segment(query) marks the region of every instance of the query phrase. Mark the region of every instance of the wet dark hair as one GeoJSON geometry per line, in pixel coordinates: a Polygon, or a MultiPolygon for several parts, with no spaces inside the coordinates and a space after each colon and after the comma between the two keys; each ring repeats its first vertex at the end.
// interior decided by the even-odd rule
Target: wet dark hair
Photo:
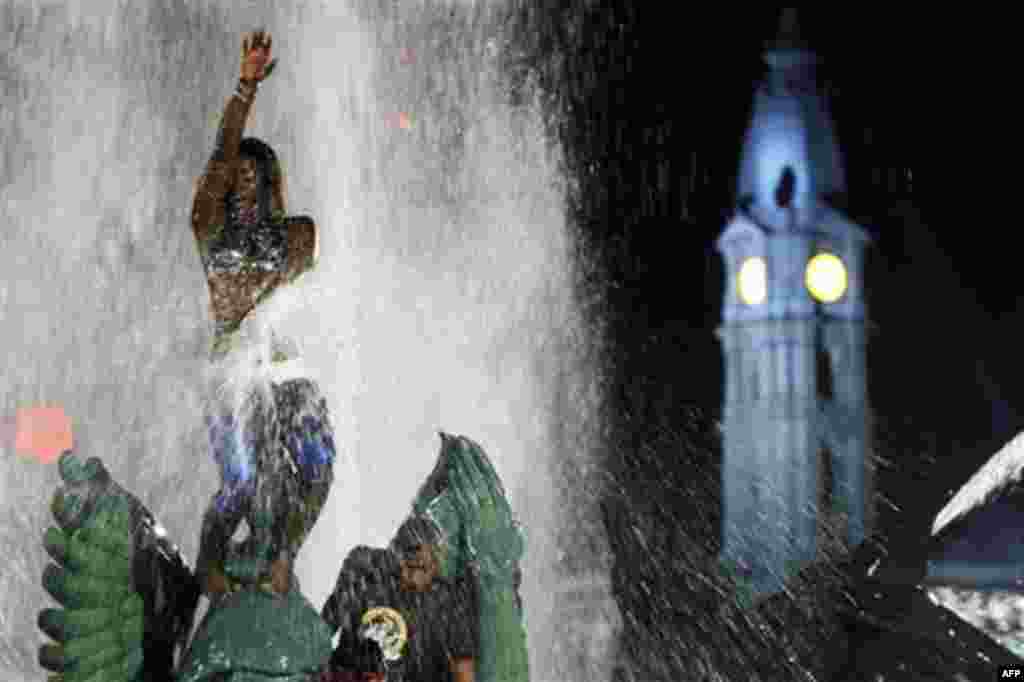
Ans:
{"type": "Polygon", "coordinates": [[[363,546],[356,546],[344,560],[342,572],[349,576],[359,576],[365,580],[371,582],[378,581],[380,575],[389,575],[397,571],[398,565],[393,555],[385,550],[363,546]]]}
{"type": "Polygon", "coordinates": [[[392,542],[392,548],[398,555],[407,555],[413,553],[419,545],[427,544],[432,545],[440,545],[443,541],[443,535],[437,525],[428,518],[421,516],[412,516],[403,523],[398,530],[392,542]]]}
{"type": "Polygon", "coordinates": [[[239,154],[241,158],[272,163],[277,161],[276,154],[270,146],[258,138],[248,137],[241,140],[239,148],[239,154]]]}
{"type": "Polygon", "coordinates": [[[239,147],[239,159],[257,161],[259,181],[259,192],[261,211],[261,220],[269,220],[272,211],[273,187],[278,167],[277,156],[271,147],[260,139],[252,137],[242,138],[239,147]]]}
{"type": "Polygon", "coordinates": [[[256,137],[245,137],[239,145],[239,158],[258,162],[260,173],[261,185],[260,190],[264,193],[263,197],[268,201],[270,197],[270,189],[273,183],[273,177],[278,165],[278,155],[274,154],[269,144],[256,137]]]}

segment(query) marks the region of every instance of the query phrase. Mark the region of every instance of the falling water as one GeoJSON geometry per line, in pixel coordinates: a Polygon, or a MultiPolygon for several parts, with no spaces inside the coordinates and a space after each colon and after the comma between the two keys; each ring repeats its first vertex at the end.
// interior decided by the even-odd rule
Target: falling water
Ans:
{"type": "MultiPolygon", "coordinates": [[[[247,131],[273,145],[286,171],[288,213],[313,215],[321,230],[319,267],[276,296],[253,323],[287,331],[327,395],[340,450],[331,499],[299,558],[298,573],[306,597],[322,605],[346,553],[357,543],[380,545],[389,539],[438,454],[438,429],[469,436],[486,447],[511,493],[528,536],[523,592],[535,680],[595,675],[554,646],[568,618],[551,597],[564,583],[564,553],[596,545],[572,530],[589,526],[585,493],[564,497],[563,471],[586,472],[600,449],[594,419],[599,400],[592,342],[575,303],[574,235],[567,225],[557,146],[545,134],[538,93],[510,99],[500,63],[513,37],[502,34],[502,5],[469,2],[401,3],[293,3],[90,2],[88,15],[76,3],[7,0],[0,8],[0,83],[2,87],[0,314],[5,380],[0,387],[0,417],[33,404],[59,404],[73,417],[77,454],[102,457],[115,477],[151,507],[189,558],[196,557],[200,513],[218,484],[202,428],[203,370],[210,339],[205,282],[188,223],[193,186],[210,152],[219,113],[236,79],[241,33],[263,26],[272,32],[279,66],[259,91],[247,131]]],[[[35,664],[35,614],[50,602],[38,583],[46,559],[40,543],[56,469],[4,450],[0,466],[0,667],[5,679],[45,679],[35,664]]],[[[602,556],[585,563],[601,583],[602,556]]]]}

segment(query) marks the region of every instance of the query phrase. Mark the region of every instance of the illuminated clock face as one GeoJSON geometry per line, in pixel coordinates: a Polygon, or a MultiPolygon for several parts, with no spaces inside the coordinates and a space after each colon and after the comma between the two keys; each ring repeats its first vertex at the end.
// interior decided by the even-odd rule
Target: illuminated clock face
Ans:
{"type": "Polygon", "coordinates": [[[848,278],[846,268],[840,259],[832,253],[822,252],[816,255],[808,262],[805,279],[808,290],[815,299],[823,303],[833,303],[839,300],[846,292],[848,285],[848,278]]]}
{"type": "Polygon", "coordinates": [[[767,271],[765,261],[759,257],[750,257],[743,261],[738,274],[738,290],[740,298],[746,305],[757,305],[763,303],[767,294],[767,271]]]}

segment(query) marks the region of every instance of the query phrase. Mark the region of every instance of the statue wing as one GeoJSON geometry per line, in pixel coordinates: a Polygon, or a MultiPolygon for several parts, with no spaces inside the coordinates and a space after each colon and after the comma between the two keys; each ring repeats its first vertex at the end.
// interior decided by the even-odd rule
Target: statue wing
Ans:
{"type": "Polygon", "coordinates": [[[524,551],[524,535],[515,518],[505,490],[492,464],[480,445],[467,438],[441,433],[442,445],[436,466],[421,488],[413,503],[413,514],[428,517],[441,529],[446,539],[447,550],[441,571],[448,578],[472,575],[478,580],[479,618],[479,649],[475,676],[479,682],[528,682],[529,676],[526,639],[521,602],[519,597],[520,561],[524,551]]]}
{"type": "Polygon", "coordinates": [[[68,451],[58,460],[62,482],[50,505],[57,525],[45,531],[44,546],[55,563],[47,566],[42,577],[43,586],[62,608],[41,610],[37,625],[54,643],[40,646],[40,666],[58,674],[62,682],[131,682],[172,680],[175,649],[186,641],[199,595],[199,586],[177,548],[165,538],[165,532],[141,502],[113,481],[100,460],[93,457],[84,464],[68,451]]]}

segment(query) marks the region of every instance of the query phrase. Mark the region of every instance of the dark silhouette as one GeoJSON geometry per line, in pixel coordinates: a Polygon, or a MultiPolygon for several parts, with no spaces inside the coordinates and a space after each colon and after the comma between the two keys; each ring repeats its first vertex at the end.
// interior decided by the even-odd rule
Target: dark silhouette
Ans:
{"type": "Polygon", "coordinates": [[[795,194],[796,177],[791,167],[787,165],[782,172],[780,179],[775,192],[775,201],[778,206],[785,209],[790,207],[795,194]]]}

